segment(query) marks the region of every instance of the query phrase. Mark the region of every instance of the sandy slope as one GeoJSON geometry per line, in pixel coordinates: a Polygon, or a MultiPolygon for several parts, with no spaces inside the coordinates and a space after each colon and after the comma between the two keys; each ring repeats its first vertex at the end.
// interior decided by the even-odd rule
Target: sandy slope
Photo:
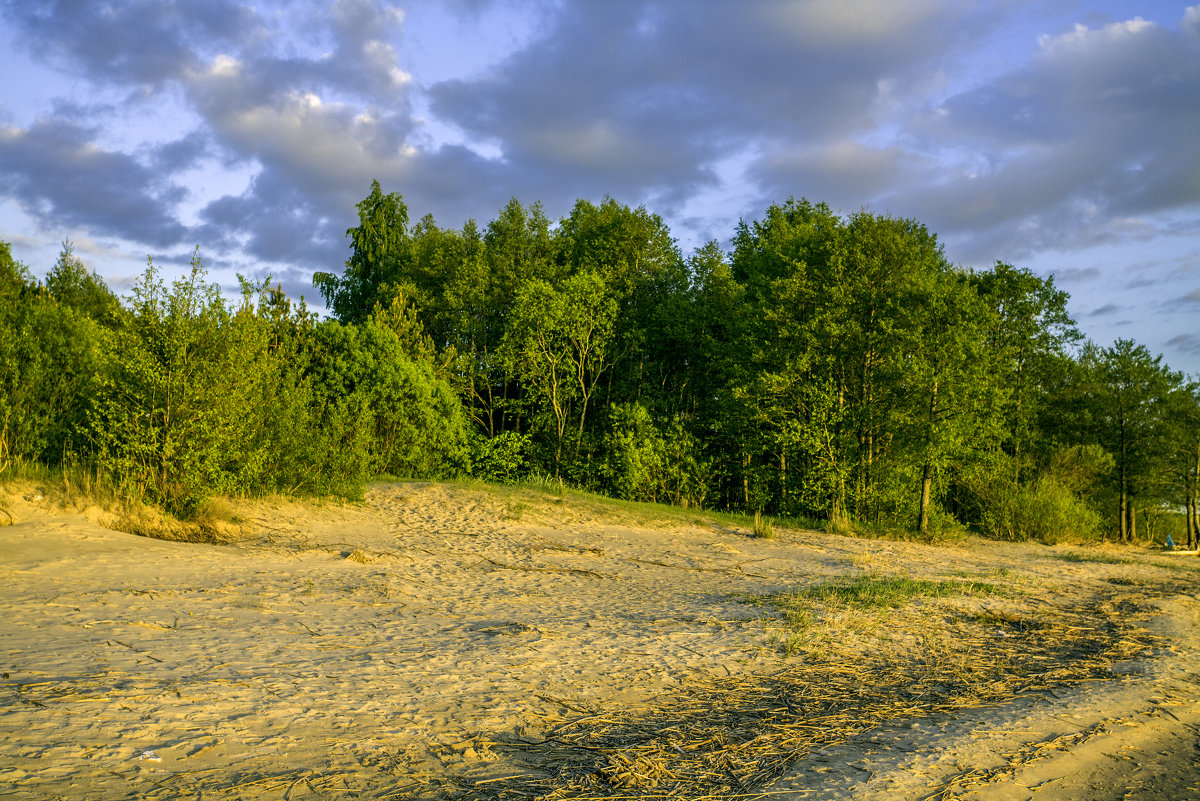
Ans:
{"type": "Polygon", "coordinates": [[[1129,565],[1064,562],[1050,548],[977,542],[940,548],[803,533],[767,541],[716,528],[614,520],[582,505],[519,492],[500,494],[434,484],[377,486],[362,505],[246,504],[238,509],[247,536],[235,545],[200,545],[150,540],[103,528],[96,513],[65,511],[27,490],[6,499],[14,524],[0,529],[0,795],[31,798],[395,798],[453,775],[481,782],[511,774],[513,766],[487,744],[501,734],[538,738],[550,721],[598,710],[639,708],[669,688],[727,675],[777,669],[782,663],[761,611],[734,599],[745,594],[776,592],[825,576],[870,570],[932,576],[988,574],[1003,565],[1026,590],[1150,592],[1163,611],[1153,622],[1168,638],[1153,660],[1120,666],[1117,677],[985,709],[891,724],[802,759],[767,792],[783,798],[925,798],[934,793],[975,798],[1124,798],[1167,798],[1168,783],[1183,776],[1170,798],[1200,798],[1196,751],[1200,719],[1200,628],[1196,566],[1146,554],[1129,565]],[[1021,747],[1061,738],[1054,746],[1021,756],[1021,747]]]}

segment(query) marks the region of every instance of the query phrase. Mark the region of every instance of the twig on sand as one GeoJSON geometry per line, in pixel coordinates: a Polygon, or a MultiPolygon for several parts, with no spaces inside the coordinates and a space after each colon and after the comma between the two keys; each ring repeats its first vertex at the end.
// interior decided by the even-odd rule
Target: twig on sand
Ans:
{"type": "Polygon", "coordinates": [[[604,574],[589,570],[576,568],[558,567],[546,567],[523,565],[515,565],[497,561],[484,557],[479,564],[487,563],[499,568],[531,572],[539,572],[573,574],[584,575],[597,578],[608,578],[617,579],[614,575],[604,574]]]}

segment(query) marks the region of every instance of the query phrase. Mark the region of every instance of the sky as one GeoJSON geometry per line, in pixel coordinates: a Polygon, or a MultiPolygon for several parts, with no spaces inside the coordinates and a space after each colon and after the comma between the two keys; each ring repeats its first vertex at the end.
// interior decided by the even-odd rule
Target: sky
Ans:
{"type": "Polygon", "coordinates": [[[312,272],[342,270],[350,249],[345,234],[373,180],[404,197],[413,221],[430,212],[443,228],[491,221],[510,198],[541,203],[552,220],[564,216],[578,198],[642,205],[665,220],[685,254],[713,239],[727,246],[739,221],[759,219],[769,204],[804,197],[849,215],[861,210],[918,220],[938,235],[951,262],[979,270],[1001,261],[1050,277],[1071,295],[1070,311],[1086,335],[1102,346],[1121,338],[1136,340],[1177,370],[1200,376],[1200,4],[1095,0],[472,0],[288,2],[221,0],[0,0],[0,236],[37,277],[46,275],[64,241],[119,294],[127,293],[151,256],[168,277],[183,272],[197,245],[213,279],[233,288],[236,274],[273,279],[319,308],[312,272]]]}

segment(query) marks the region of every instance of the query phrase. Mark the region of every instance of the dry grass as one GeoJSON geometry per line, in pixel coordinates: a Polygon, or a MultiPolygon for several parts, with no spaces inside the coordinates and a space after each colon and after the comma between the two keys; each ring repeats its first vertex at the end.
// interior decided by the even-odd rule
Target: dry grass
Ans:
{"type": "Polygon", "coordinates": [[[1080,682],[1109,678],[1112,663],[1145,655],[1154,639],[1135,622],[1144,611],[1122,602],[1098,598],[1079,607],[1046,609],[1035,617],[1001,610],[981,611],[935,604],[925,608],[913,605],[893,613],[886,631],[902,630],[911,635],[906,642],[889,642],[888,647],[829,649],[820,656],[809,655],[772,674],[737,676],[685,688],[661,699],[655,707],[634,712],[598,709],[547,722],[547,735],[536,741],[513,739],[485,744],[509,757],[520,769],[501,777],[475,781],[446,779],[424,788],[424,797],[508,799],[742,799],[770,797],[764,787],[807,753],[839,743],[891,721],[1004,702],[1018,696],[1080,682]]]}

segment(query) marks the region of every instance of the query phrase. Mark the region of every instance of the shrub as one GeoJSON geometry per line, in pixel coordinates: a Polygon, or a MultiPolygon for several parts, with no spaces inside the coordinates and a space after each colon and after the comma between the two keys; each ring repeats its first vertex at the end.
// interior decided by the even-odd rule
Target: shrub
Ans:
{"type": "Polygon", "coordinates": [[[242,490],[243,475],[261,456],[256,451],[262,440],[255,434],[262,418],[253,412],[261,401],[266,349],[266,332],[249,317],[235,317],[222,299],[218,285],[208,283],[198,253],[193,259],[190,273],[167,289],[152,261],[133,290],[131,319],[107,340],[103,374],[89,419],[98,468],[126,490],[161,504],[174,513],[191,514],[206,495],[242,490]]]}
{"type": "Polygon", "coordinates": [[[506,431],[489,438],[479,435],[473,436],[470,441],[470,462],[472,475],[481,479],[501,483],[512,483],[518,480],[527,470],[526,454],[529,446],[529,436],[513,431],[506,431]]]}
{"type": "Polygon", "coordinates": [[[991,504],[984,509],[982,523],[986,536],[1009,540],[1023,540],[1036,539],[1049,544],[1070,540],[1075,541],[1095,539],[1100,531],[1101,519],[1099,514],[1080,498],[1053,478],[1042,477],[1027,485],[1010,486],[1007,492],[996,493],[991,504]]]}
{"type": "Polygon", "coordinates": [[[663,502],[683,506],[702,506],[706,494],[709,465],[698,458],[699,447],[694,437],[687,433],[679,421],[672,421],[664,433],[655,426],[648,410],[640,404],[620,404],[610,408],[611,429],[606,442],[606,458],[601,470],[610,491],[618,497],[636,501],[663,502]]]}

